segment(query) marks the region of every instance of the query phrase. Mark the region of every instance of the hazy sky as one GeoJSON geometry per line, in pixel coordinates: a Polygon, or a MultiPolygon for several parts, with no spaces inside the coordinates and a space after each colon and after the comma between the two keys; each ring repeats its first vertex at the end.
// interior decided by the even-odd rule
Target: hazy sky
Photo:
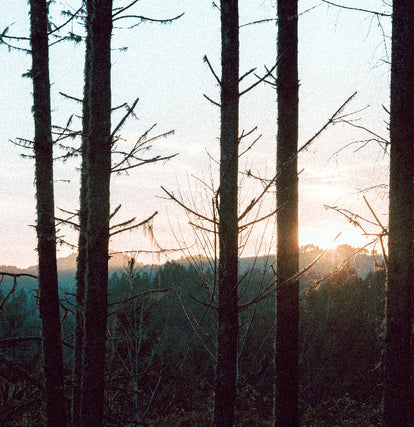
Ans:
{"type": "MultiPolygon", "coordinates": [[[[173,202],[165,200],[161,185],[208,211],[209,203],[206,188],[193,177],[210,182],[210,165],[215,178],[218,151],[219,111],[203,97],[204,93],[214,99],[220,99],[215,79],[202,59],[205,54],[220,74],[220,16],[210,0],[142,0],[136,5],[134,13],[155,18],[167,18],[185,12],[184,17],[169,25],[144,23],[131,30],[115,27],[112,40],[113,106],[140,98],[136,111],[138,120],[132,119],[122,130],[126,148],[153,124],[158,123],[153,135],[175,129],[174,135],[154,143],[154,149],[149,154],[180,154],[169,162],[141,167],[124,176],[112,177],[112,206],[123,205],[118,217],[119,222],[130,217],[145,218],[158,210],[154,225],[156,238],[163,247],[178,247],[173,234],[181,234],[187,245],[197,251],[187,225],[188,219],[173,202]]],[[[300,144],[304,144],[354,91],[359,93],[343,113],[360,112],[348,117],[386,138],[387,115],[383,107],[389,105],[389,50],[390,18],[378,19],[373,15],[339,9],[316,0],[300,0],[300,11],[309,11],[300,16],[299,48],[300,86],[300,144]]],[[[388,183],[388,159],[376,142],[353,144],[336,154],[342,148],[355,141],[363,141],[371,137],[368,133],[345,124],[336,124],[325,132],[300,158],[300,242],[326,246],[341,231],[339,243],[362,244],[367,241],[339,214],[323,209],[324,204],[342,207],[363,215],[369,215],[360,190],[388,183]]],[[[0,264],[28,265],[36,262],[35,215],[33,160],[19,157],[25,151],[10,142],[18,137],[31,139],[33,135],[31,80],[21,77],[30,67],[30,56],[20,52],[9,52],[5,46],[1,46],[0,76],[2,136],[0,146],[0,190],[2,203],[0,213],[0,264]]],[[[262,84],[241,99],[240,129],[250,130],[256,125],[262,137],[256,145],[241,161],[240,170],[272,178],[275,168],[276,101],[274,89],[262,84]]],[[[80,114],[80,106],[59,96],[60,91],[78,97],[82,96],[83,45],[62,44],[52,46],[50,60],[53,119],[54,125],[64,125],[71,114],[80,114]]],[[[276,26],[274,22],[241,27],[241,74],[256,66],[259,75],[275,61],[276,26]]],[[[56,207],[75,210],[78,203],[78,160],[56,163],[56,207]]],[[[29,36],[28,5],[26,1],[2,0],[0,7],[0,31],[12,23],[9,34],[29,36]]],[[[240,24],[274,17],[276,12],[273,0],[240,0],[240,24]]],[[[115,238],[110,246],[118,250],[154,249],[150,238],[138,231],[115,238]]],[[[380,217],[386,223],[387,203],[386,188],[365,193],[380,217]]],[[[251,179],[241,178],[244,184],[240,199],[242,211],[261,188],[251,179]]],[[[347,0],[346,5],[390,13],[391,8],[380,0],[354,1],[347,0]]],[[[59,7],[77,9],[80,1],[57,0],[51,15],[59,20],[59,7]]],[[[258,237],[265,229],[262,223],[251,236],[245,254],[250,254],[258,244],[258,237]]],[[[71,243],[76,243],[76,234],[64,227],[58,233],[71,243]]],[[[272,245],[272,221],[266,228],[266,245],[272,245]]],[[[260,217],[270,212],[271,201],[262,206],[260,217]]],[[[60,257],[72,253],[70,248],[61,246],[60,257]]],[[[253,77],[242,82],[242,88],[254,83],[253,77]]],[[[133,22],[117,22],[116,27],[126,27],[133,22]]]]}

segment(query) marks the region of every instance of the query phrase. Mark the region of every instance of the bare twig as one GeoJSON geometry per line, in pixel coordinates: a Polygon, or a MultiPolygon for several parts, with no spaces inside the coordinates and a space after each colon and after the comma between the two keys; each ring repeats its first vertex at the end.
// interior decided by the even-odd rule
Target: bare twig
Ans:
{"type": "Polygon", "coordinates": [[[162,186],[161,185],[161,189],[173,200],[187,211],[198,217],[211,223],[215,223],[213,219],[207,217],[195,211],[186,205],[181,201],[175,197],[173,193],[171,193],[168,191],[162,186]]]}
{"type": "Polygon", "coordinates": [[[300,147],[296,153],[289,158],[287,162],[283,165],[282,172],[278,172],[267,184],[260,195],[256,198],[251,200],[251,202],[245,209],[238,219],[239,221],[245,217],[262,198],[266,194],[269,189],[276,181],[285,168],[291,164],[295,160],[299,153],[307,149],[327,127],[334,122],[335,119],[338,115],[343,109],[355,96],[358,92],[354,92],[335,112],[325,124],[301,147],[300,147]]]}
{"type": "Polygon", "coordinates": [[[208,66],[210,70],[217,82],[220,87],[221,85],[221,83],[220,78],[219,78],[211,64],[206,55],[204,55],[203,60],[208,66]]]}
{"type": "Polygon", "coordinates": [[[389,14],[370,10],[356,7],[352,7],[339,4],[326,0],[322,0],[322,2],[323,2],[330,5],[344,9],[362,12],[373,14],[379,16],[386,17],[390,17],[393,15],[389,14]]]}
{"type": "MultiPolygon", "coordinates": [[[[158,211],[156,211],[149,217],[143,221],[138,224],[136,224],[132,226],[120,229],[110,233],[110,235],[111,237],[122,232],[123,232],[137,228],[141,226],[150,222],[158,213],[158,211]]],[[[123,224],[121,224],[117,226],[121,226],[123,224]]]]}
{"type": "Polygon", "coordinates": [[[221,107],[221,104],[213,100],[205,94],[203,94],[204,97],[214,105],[220,107],[221,107]]]}

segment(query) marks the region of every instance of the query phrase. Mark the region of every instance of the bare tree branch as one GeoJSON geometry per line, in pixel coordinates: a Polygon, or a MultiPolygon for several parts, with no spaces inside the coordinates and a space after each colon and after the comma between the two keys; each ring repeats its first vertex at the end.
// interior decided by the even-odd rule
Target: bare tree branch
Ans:
{"type": "Polygon", "coordinates": [[[206,55],[204,55],[203,60],[208,66],[211,72],[215,78],[219,86],[221,86],[221,82],[220,79],[214,70],[211,64],[206,55]]]}
{"type": "Polygon", "coordinates": [[[387,17],[391,17],[392,15],[390,14],[374,11],[356,7],[352,7],[339,4],[326,0],[322,0],[322,2],[323,2],[330,5],[344,9],[362,12],[373,14],[379,16],[387,17]]]}
{"type": "Polygon", "coordinates": [[[171,193],[168,191],[162,186],[161,185],[161,189],[173,200],[187,211],[200,218],[214,224],[218,224],[214,220],[203,215],[195,211],[186,205],[181,201],[175,197],[173,193],[171,193]]]}
{"type": "MultiPolygon", "coordinates": [[[[158,213],[158,211],[156,211],[149,217],[143,221],[138,224],[115,231],[110,233],[110,237],[111,237],[122,232],[123,232],[137,228],[141,226],[150,222],[158,213]]],[[[123,225],[122,224],[119,225],[114,227],[116,227],[123,225]]]]}

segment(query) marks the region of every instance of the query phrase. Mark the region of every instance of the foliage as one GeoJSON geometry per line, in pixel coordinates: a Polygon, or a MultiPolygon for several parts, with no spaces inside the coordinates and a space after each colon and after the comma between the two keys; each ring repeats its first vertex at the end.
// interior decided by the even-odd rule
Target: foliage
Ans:
{"type": "MultiPolygon", "coordinates": [[[[111,274],[109,290],[109,312],[106,369],[106,425],[128,425],[128,421],[150,425],[205,426],[212,419],[213,397],[215,374],[213,357],[216,351],[216,311],[203,305],[211,302],[210,290],[214,288],[213,275],[207,264],[202,268],[196,268],[183,261],[169,263],[157,268],[138,266],[111,274]]],[[[309,272],[302,282],[300,304],[300,394],[302,425],[376,425],[380,415],[381,375],[381,339],[383,316],[385,275],[383,271],[368,274],[365,278],[359,277],[351,265],[322,281],[319,272],[309,272]]],[[[238,364],[238,382],[235,418],[235,425],[271,425],[273,388],[272,381],[272,366],[273,350],[272,339],[274,308],[271,296],[253,304],[249,303],[273,284],[273,273],[260,265],[240,272],[245,276],[240,285],[240,304],[247,307],[239,313],[240,337],[238,364]]],[[[3,381],[0,398],[2,413],[14,411],[10,418],[17,425],[42,425],[42,405],[29,402],[41,398],[41,391],[32,396],[33,390],[26,381],[6,370],[0,370],[3,381]]],[[[39,321],[34,300],[29,294],[20,291],[10,299],[0,317],[3,337],[39,335],[39,321]]],[[[39,345],[34,342],[8,347],[2,346],[0,350],[38,377],[40,372],[39,345]]],[[[64,325],[65,342],[70,345],[75,322],[69,313],[64,325]]],[[[66,373],[70,376],[72,360],[70,348],[66,346],[66,373]]],[[[64,305],[71,307],[69,295],[64,305]]]]}

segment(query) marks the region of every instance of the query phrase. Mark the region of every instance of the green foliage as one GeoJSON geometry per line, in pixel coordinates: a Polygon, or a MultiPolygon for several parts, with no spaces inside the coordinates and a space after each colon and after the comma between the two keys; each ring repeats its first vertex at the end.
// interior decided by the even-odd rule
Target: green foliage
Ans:
{"type": "MultiPolygon", "coordinates": [[[[133,265],[125,271],[118,271],[111,276],[109,290],[110,315],[108,320],[106,396],[108,425],[128,425],[128,421],[138,422],[142,420],[148,425],[205,426],[211,421],[214,396],[217,311],[206,306],[215,304],[210,292],[214,287],[214,274],[206,265],[202,268],[176,263],[168,263],[157,269],[133,265]]],[[[378,425],[381,388],[381,340],[384,305],[384,272],[371,273],[364,279],[356,275],[353,267],[349,266],[320,283],[318,272],[308,273],[301,285],[300,356],[300,397],[303,426],[331,425],[378,425]]],[[[246,308],[240,312],[239,374],[235,418],[236,425],[271,425],[273,386],[272,376],[274,303],[272,297],[273,273],[261,265],[241,272],[245,276],[240,285],[240,304],[246,308]],[[257,296],[268,296],[254,303],[257,296]]],[[[40,330],[35,301],[31,294],[18,292],[8,302],[0,317],[1,337],[39,336],[40,330]]],[[[29,412],[33,413],[32,421],[41,424],[42,405],[28,403],[27,409],[18,409],[18,400],[31,403],[30,390],[25,382],[7,372],[0,370],[6,386],[0,389],[0,402],[2,410],[13,411],[15,425],[30,425],[29,412]]],[[[2,346],[0,350],[38,377],[40,372],[40,347],[35,341],[11,347],[2,346]]],[[[74,325],[72,317],[68,316],[64,323],[64,335],[69,344],[74,325]]],[[[71,349],[65,346],[67,376],[71,371],[71,349]]],[[[69,299],[64,305],[71,307],[69,299]]]]}
{"type": "Polygon", "coordinates": [[[371,274],[364,280],[358,277],[352,269],[346,269],[337,273],[317,288],[307,288],[301,298],[301,316],[300,327],[301,357],[300,362],[302,400],[308,405],[313,406],[333,398],[341,398],[348,393],[354,400],[366,402],[379,402],[381,393],[381,371],[378,367],[381,359],[381,342],[380,337],[384,306],[384,273],[371,274]]]}

